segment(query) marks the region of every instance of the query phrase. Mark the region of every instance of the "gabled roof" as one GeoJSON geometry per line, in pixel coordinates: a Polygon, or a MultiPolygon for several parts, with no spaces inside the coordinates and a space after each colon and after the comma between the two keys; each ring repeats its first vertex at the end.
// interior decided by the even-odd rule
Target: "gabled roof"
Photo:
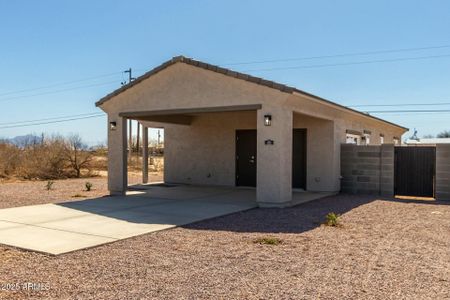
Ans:
{"type": "Polygon", "coordinates": [[[133,81],[125,85],[102,98],[96,102],[96,106],[100,106],[107,101],[148,78],[176,63],[183,63],[215,72],[238,79],[247,81],[264,86],[275,89],[288,94],[298,93],[332,105],[339,108],[342,108],[351,112],[360,114],[361,115],[370,118],[407,130],[409,129],[399,125],[350,108],[325,99],[298,89],[294,87],[289,86],[272,81],[231,70],[229,69],[206,63],[183,56],[176,56],[144,74],[133,81]]]}

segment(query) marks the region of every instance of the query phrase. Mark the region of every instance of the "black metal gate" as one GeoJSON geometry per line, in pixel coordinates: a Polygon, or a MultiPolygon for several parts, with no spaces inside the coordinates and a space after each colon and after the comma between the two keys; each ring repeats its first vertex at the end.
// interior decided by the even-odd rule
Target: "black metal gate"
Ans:
{"type": "Polygon", "coordinates": [[[436,152],[435,147],[426,147],[419,146],[415,147],[395,147],[395,163],[394,174],[395,182],[394,187],[395,195],[426,197],[434,197],[436,152]]]}

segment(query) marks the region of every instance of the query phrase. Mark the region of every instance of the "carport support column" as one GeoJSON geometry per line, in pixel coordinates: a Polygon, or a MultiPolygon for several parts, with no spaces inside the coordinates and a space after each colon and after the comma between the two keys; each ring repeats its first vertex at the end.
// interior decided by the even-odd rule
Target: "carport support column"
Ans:
{"type": "Polygon", "coordinates": [[[257,113],[257,201],[260,206],[265,207],[283,207],[291,205],[292,201],[292,155],[293,123],[293,112],[279,107],[271,107],[263,106],[257,113]],[[265,115],[271,115],[271,126],[265,126],[264,121],[265,115]]]}
{"type": "Polygon", "coordinates": [[[123,195],[126,193],[127,185],[127,119],[120,117],[116,114],[109,114],[108,117],[108,188],[111,195],[123,195]]]}
{"type": "Polygon", "coordinates": [[[144,126],[143,127],[143,132],[142,130],[143,137],[142,141],[143,153],[142,164],[143,162],[142,169],[142,174],[143,178],[142,179],[143,183],[148,183],[148,165],[149,161],[148,150],[148,127],[144,126]]]}

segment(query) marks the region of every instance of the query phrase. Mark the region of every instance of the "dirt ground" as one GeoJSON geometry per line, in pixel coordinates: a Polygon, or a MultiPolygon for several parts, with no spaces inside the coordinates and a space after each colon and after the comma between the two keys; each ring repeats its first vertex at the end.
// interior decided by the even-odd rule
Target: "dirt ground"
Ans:
{"type": "MultiPolygon", "coordinates": [[[[4,183],[0,183],[0,209],[4,208],[57,202],[80,201],[78,200],[100,197],[108,195],[107,185],[106,172],[99,172],[102,176],[96,177],[75,179],[55,180],[50,191],[46,190],[47,181],[19,181],[4,183]],[[93,184],[91,191],[86,191],[85,185],[87,181],[93,184]]],[[[128,177],[129,184],[136,184],[141,182],[142,178],[140,172],[129,172],[128,177]]],[[[149,181],[162,181],[163,176],[161,172],[153,172],[149,174],[149,181]]]]}
{"type": "MultiPolygon", "coordinates": [[[[94,248],[54,257],[0,246],[0,299],[212,299],[450,299],[450,202],[382,199],[366,196],[337,195],[287,209],[256,209],[193,224],[180,228],[153,233],[94,248]],[[341,214],[342,227],[327,227],[320,224],[330,210],[341,214]],[[41,283],[43,288],[35,290],[21,288],[17,291],[8,290],[8,284],[41,283]],[[282,243],[275,245],[258,244],[254,240],[266,237],[280,238],[282,243]]],[[[1,186],[1,199],[3,207],[32,203],[17,191],[4,197],[5,187],[1,186]],[[3,204],[9,201],[15,205],[3,204]]],[[[29,193],[30,197],[42,196],[42,200],[54,201],[37,188],[35,194],[29,193]]],[[[66,195],[79,192],[81,181],[69,181],[75,188],[66,195]]],[[[100,189],[106,188],[99,178],[94,184],[100,189]]]]}

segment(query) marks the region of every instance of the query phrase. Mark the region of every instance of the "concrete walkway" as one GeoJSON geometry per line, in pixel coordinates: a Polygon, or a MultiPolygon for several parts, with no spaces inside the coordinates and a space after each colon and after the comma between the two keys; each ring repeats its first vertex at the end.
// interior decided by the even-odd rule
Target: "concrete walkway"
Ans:
{"type": "Polygon", "coordinates": [[[254,190],[227,188],[182,186],[169,187],[155,186],[142,186],[122,197],[107,197],[66,203],[38,205],[4,209],[0,209],[0,243],[30,250],[56,255],[103,244],[139,235],[245,210],[256,207],[254,190]]]}

